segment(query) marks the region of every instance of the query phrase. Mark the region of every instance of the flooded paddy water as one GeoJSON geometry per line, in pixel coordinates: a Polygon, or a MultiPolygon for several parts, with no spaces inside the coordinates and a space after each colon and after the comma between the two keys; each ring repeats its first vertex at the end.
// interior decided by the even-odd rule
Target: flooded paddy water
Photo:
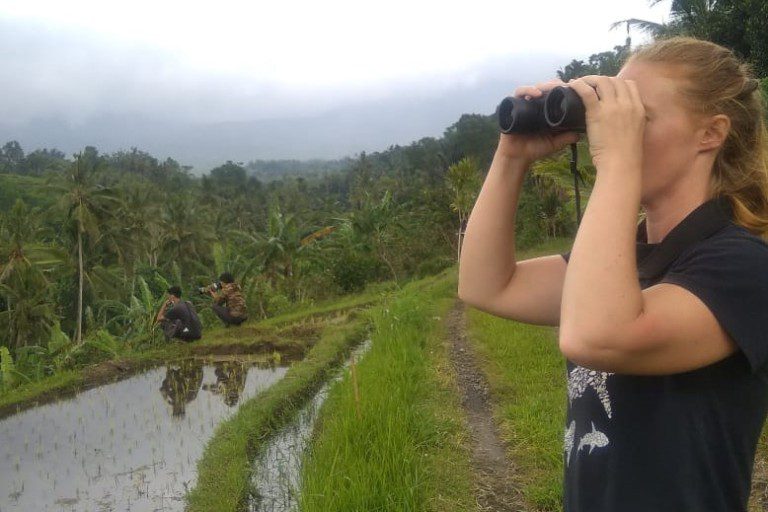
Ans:
{"type": "Polygon", "coordinates": [[[355,349],[341,370],[324,384],[314,396],[298,413],[295,419],[276,434],[261,451],[253,464],[252,489],[249,504],[249,512],[289,512],[297,509],[300,492],[301,468],[322,406],[325,401],[332,386],[343,377],[343,370],[349,367],[352,361],[358,361],[370,349],[371,341],[367,340],[355,349]]]}
{"type": "Polygon", "coordinates": [[[85,391],[72,398],[28,410],[0,421],[0,512],[21,511],[81,511],[85,512],[128,511],[180,511],[184,509],[184,495],[196,482],[196,463],[218,424],[233,414],[240,403],[267,389],[284,375],[288,368],[241,361],[224,360],[212,362],[189,360],[178,364],[158,367],[124,380],[85,391]]]}

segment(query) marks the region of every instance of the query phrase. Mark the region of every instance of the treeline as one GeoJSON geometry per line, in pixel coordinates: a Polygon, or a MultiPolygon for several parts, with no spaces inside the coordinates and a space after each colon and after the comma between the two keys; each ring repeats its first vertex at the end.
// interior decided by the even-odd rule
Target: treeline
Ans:
{"type": "Polygon", "coordinates": [[[351,157],[338,160],[327,160],[313,159],[304,161],[300,160],[252,160],[246,163],[244,167],[249,173],[262,181],[272,181],[283,177],[292,176],[312,176],[329,172],[334,172],[346,169],[352,161],[351,157]]]}
{"type": "MultiPolygon", "coordinates": [[[[104,155],[92,146],[68,159],[61,151],[46,149],[25,153],[17,142],[6,143],[0,153],[2,165],[0,203],[0,344],[9,348],[17,366],[37,375],[52,371],[61,363],[55,354],[64,347],[90,346],[87,351],[108,352],[128,340],[139,346],[157,341],[151,324],[167,285],[180,284],[187,295],[228,269],[244,287],[252,319],[273,315],[293,306],[361,289],[368,283],[389,279],[399,282],[437,272],[456,261],[459,226],[470,209],[498,139],[495,116],[464,115],[439,138],[425,138],[408,145],[356,157],[304,176],[284,175],[264,182],[239,163],[227,162],[198,179],[172,159],[161,161],[137,149],[104,155]]],[[[519,219],[523,243],[531,244],[552,235],[568,234],[574,225],[568,218],[568,192],[551,190],[556,181],[532,174],[519,219]],[[552,211],[558,212],[561,222],[551,220],[552,211]]],[[[191,296],[202,307],[204,322],[214,320],[201,297],[191,296]]]]}

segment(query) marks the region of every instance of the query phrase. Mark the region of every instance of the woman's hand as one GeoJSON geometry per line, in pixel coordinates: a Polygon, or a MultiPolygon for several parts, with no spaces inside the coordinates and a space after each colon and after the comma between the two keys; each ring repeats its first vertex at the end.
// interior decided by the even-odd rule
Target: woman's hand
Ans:
{"type": "MultiPolygon", "coordinates": [[[[526,168],[535,161],[558,151],[567,145],[578,141],[578,134],[570,132],[558,134],[545,133],[529,134],[501,134],[497,150],[497,154],[523,163],[526,168]]],[[[558,79],[547,82],[538,84],[534,86],[523,86],[516,89],[513,96],[519,98],[539,98],[544,93],[558,86],[568,85],[558,79]]]]}
{"type": "Polygon", "coordinates": [[[642,164],[643,136],[645,125],[645,109],[634,81],[611,77],[591,75],[570,81],[568,85],[581,97],[586,109],[586,117],[587,131],[593,163],[599,171],[607,163],[624,168],[631,166],[640,170],[642,164]]]}

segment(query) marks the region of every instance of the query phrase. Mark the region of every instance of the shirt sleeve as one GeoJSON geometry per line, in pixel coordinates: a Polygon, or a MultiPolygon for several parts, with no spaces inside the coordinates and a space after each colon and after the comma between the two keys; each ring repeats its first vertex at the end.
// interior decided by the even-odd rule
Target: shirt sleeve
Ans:
{"type": "Polygon", "coordinates": [[[164,315],[166,319],[171,320],[176,320],[181,318],[180,312],[178,307],[175,305],[172,307],[167,311],[166,311],[164,315]]]}
{"type": "Polygon", "coordinates": [[[231,298],[231,294],[232,292],[231,287],[227,286],[223,286],[220,293],[220,297],[218,302],[220,305],[224,305],[229,306],[231,298]]]}
{"type": "Polygon", "coordinates": [[[765,319],[768,311],[768,246],[758,239],[731,237],[700,244],[683,254],[660,282],[681,286],[695,295],[707,306],[722,327],[745,355],[753,371],[762,367],[768,359],[768,323],[765,319]]]}

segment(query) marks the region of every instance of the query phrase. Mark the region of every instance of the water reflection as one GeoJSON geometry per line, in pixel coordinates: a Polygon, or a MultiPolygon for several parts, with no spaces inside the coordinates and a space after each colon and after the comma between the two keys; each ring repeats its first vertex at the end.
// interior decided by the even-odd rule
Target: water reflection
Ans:
{"type": "Polygon", "coordinates": [[[172,406],[172,412],[173,416],[184,416],[185,410],[185,405],[195,399],[202,384],[203,378],[203,366],[202,362],[192,360],[183,362],[177,366],[169,366],[166,371],[166,375],[160,387],[160,391],[166,402],[172,406]]]}
{"type": "Polygon", "coordinates": [[[83,392],[71,399],[31,409],[0,421],[0,512],[23,511],[81,511],[96,512],[117,510],[180,511],[184,508],[183,495],[196,482],[196,462],[217,425],[237,410],[234,405],[263,391],[284,375],[286,368],[261,368],[220,363],[213,366],[191,361],[183,364],[157,368],[125,380],[83,392]]]}
{"type": "Polygon", "coordinates": [[[225,405],[232,406],[236,405],[245,386],[245,381],[247,365],[241,362],[235,361],[223,361],[215,364],[215,374],[217,379],[215,384],[206,384],[204,388],[215,394],[219,394],[223,397],[225,405]]]}

